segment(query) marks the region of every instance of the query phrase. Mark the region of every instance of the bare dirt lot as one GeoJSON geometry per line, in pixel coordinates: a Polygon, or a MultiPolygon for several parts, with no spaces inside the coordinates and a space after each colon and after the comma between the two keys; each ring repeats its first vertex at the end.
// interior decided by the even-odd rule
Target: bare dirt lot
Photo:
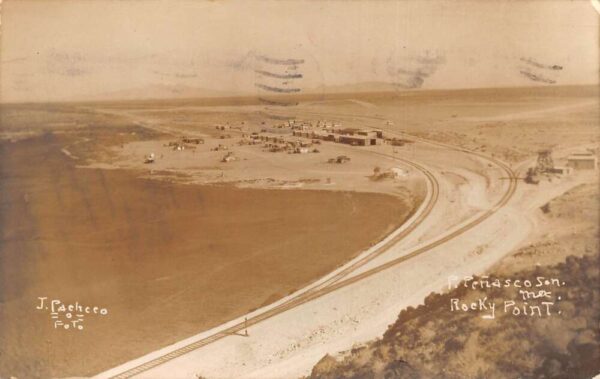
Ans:
{"type": "Polygon", "coordinates": [[[203,186],[176,184],[168,181],[143,179],[137,171],[78,168],[88,157],[110,155],[109,146],[161,136],[111,117],[49,107],[36,110],[28,121],[26,107],[3,113],[2,129],[9,132],[12,141],[5,140],[0,144],[1,206],[0,281],[0,376],[39,377],[90,375],[214,326],[275,300],[325,274],[377,241],[404,221],[414,206],[390,195],[335,191],[316,191],[239,189],[229,185],[203,186]],[[37,310],[38,297],[107,308],[107,316],[87,315],[82,330],[57,330],[47,310],[37,310]],[[42,121],[49,115],[57,124],[52,126],[42,121]],[[23,128],[9,128],[20,122],[23,128]]]}

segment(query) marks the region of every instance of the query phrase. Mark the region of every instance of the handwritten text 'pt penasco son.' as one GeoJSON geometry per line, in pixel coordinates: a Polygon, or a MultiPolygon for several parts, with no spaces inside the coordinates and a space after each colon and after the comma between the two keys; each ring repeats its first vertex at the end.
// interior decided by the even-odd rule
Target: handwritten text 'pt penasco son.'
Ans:
{"type": "Polygon", "coordinates": [[[564,287],[566,283],[556,278],[546,278],[539,275],[533,279],[509,279],[491,278],[487,276],[476,278],[468,276],[461,279],[456,276],[450,276],[448,280],[448,289],[454,289],[463,288],[469,291],[473,291],[474,296],[469,296],[469,301],[455,297],[450,299],[450,312],[482,312],[482,319],[496,319],[496,310],[510,315],[521,317],[547,317],[557,314],[561,314],[561,310],[555,310],[558,301],[562,300],[561,296],[553,295],[553,289],[564,287]],[[481,292],[492,291],[499,289],[515,289],[514,299],[501,299],[497,308],[497,301],[486,296],[481,296],[481,292]]]}

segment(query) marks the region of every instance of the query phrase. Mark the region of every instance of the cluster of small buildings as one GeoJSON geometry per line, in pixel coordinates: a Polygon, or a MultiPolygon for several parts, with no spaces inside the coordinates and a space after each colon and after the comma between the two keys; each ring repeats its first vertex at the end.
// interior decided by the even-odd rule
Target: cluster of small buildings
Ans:
{"type": "Polygon", "coordinates": [[[538,184],[539,182],[538,174],[552,174],[569,175],[575,170],[595,170],[597,167],[597,156],[591,151],[570,154],[567,158],[566,166],[555,166],[552,156],[552,150],[548,149],[544,149],[539,151],[538,152],[537,163],[535,167],[530,167],[527,171],[526,175],[524,179],[526,183],[534,184],[538,184]]]}
{"type": "Polygon", "coordinates": [[[287,123],[281,125],[283,125],[293,129],[320,128],[321,129],[338,129],[342,127],[341,124],[336,124],[338,123],[331,122],[324,120],[318,120],[313,123],[312,121],[292,120],[288,120],[287,123]]]}
{"type": "Polygon", "coordinates": [[[383,135],[381,131],[377,130],[350,128],[337,129],[331,128],[329,129],[298,129],[291,131],[294,136],[335,142],[347,144],[355,146],[365,146],[380,145],[383,140],[383,135]]]}
{"type": "Polygon", "coordinates": [[[260,133],[279,134],[286,134],[291,130],[293,136],[297,137],[308,138],[315,140],[321,140],[347,144],[355,146],[366,146],[379,145],[383,143],[383,135],[382,131],[378,130],[355,128],[343,128],[340,124],[330,121],[321,120],[315,121],[289,120],[273,127],[263,128],[260,133]]]}
{"type": "MultiPolygon", "coordinates": [[[[292,154],[320,153],[314,145],[319,145],[323,141],[328,141],[356,146],[371,146],[386,143],[389,139],[384,140],[382,131],[364,128],[343,128],[341,124],[322,120],[314,121],[288,120],[273,126],[267,126],[265,121],[261,123],[260,129],[252,128],[245,130],[246,126],[243,120],[239,126],[233,126],[228,123],[214,125],[215,129],[224,133],[220,133],[215,138],[221,140],[228,140],[235,136],[226,132],[235,129],[241,132],[241,139],[236,143],[240,146],[251,145],[262,145],[263,151],[274,152],[285,152],[292,154]],[[295,138],[290,138],[290,133],[295,138]]],[[[204,144],[204,139],[185,137],[164,145],[178,151],[196,148],[196,145],[204,144]]],[[[221,157],[221,162],[230,162],[238,159],[225,143],[210,147],[210,151],[224,151],[225,155],[221,157]]],[[[329,160],[330,163],[344,163],[350,160],[347,156],[340,156],[329,160]]],[[[145,158],[146,163],[154,162],[154,156],[149,156],[145,158]]]]}
{"type": "Polygon", "coordinates": [[[281,136],[276,136],[268,135],[253,133],[249,138],[255,141],[266,142],[280,143],[282,144],[286,142],[285,138],[281,136]]]}
{"type": "Polygon", "coordinates": [[[246,136],[237,144],[242,145],[251,145],[262,144],[265,149],[270,152],[306,153],[313,152],[318,152],[318,150],[309,148],[314,144],[315,141],[307,142],[299,140],[288,140],[282,136],[278,135],[269,135],[253,133],[248,137],[246,136]]]}
{"type": "Polygon", "coordinates": [[[290,154],[294,153],[295,154],[318,153],[320,151],[317,149],[312,147],[313,143],[298,140],[294,141],[278,141],[275,143],[266,143],[264,146],[267,151],[272,152],[286,152],[290,154]]]}

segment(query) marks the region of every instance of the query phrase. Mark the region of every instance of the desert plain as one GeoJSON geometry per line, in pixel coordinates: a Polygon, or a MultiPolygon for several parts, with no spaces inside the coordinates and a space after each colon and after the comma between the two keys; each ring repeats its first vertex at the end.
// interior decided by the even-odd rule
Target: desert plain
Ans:
{"type": "MultiPolygon", "coordinates": [[[[203,99],[1,105],[0,260],[0,376],[33,377],[92,376],[276,303],[359,258],[431,204],[418,232],[406,236],[404,249],[416,247],[466,223],[500,204],[511,180],[517,183],[516,202],[496,224],[472,235],[458,255],[462,272],[482,272],[535,237],[555,232],[559,220],[545,226],[527,213],[580,185],[597,183],[597,171],[575,171],[570,175],[546,175],[535,185],[523,182],[527,168],[534,165],[539,151],[551,149],[556,165],[566,166],[566,157],[575,152],[598,153],[598,88],[589,86],[565,86],[434,91],[357,92],[299,97],[297,107],[267,107],[256,99],[203,99]],[[386,140],[375,146],[358,146],[294,136],[290,121],[339,127],[380,131],[386,140]],[[107,308],[106,317],[86,317],[83,330],[57,330],[48,312],[36,309],[40,297],[107,308]],[[270,140],[298,141],[298,151],[282,150],[270,140]],[[513,179],[481,155],[502,162],[517,174],[513,179]],[[436,179],[436,199],[432,200],[432,185],[420,169],[423,165],[436,179]],[[505,241],[488,240],[497,229],[507,236],[505,241]]],[[[342,339],[323,315],[323,336],[303,340],[292,332],[284,348],[267,338],[231,363],[226,357],[199,368],[185,360],[180,376],[196,372],[213,377],[225,366],[228,378],[251,372],[255,376],[295,376],[308,373],[319,357],[383,333],[398,311],[421,303],[426,293],[440,289],[440,278],[453,270],[448,254],[438,257],[434,252],[430,261],[415,260],[401,264],[429,283],[423,287],[401,302],[390,296],[379,318],[365,313],[364,304],[339,308],[321,297],[318,307],[335,309],[333,318],[372,327],[353,327],[342,339]]],[[[363,299],[403,282],[387,270],[382,280],[370,275],[356,292],[363,299]]],[[[394,261],[404,253],[394,251],[379,255],[347,275],[351,277],[394,261]]],[[[287,329],[292,316],[308,321],[315,310],[302,306],[286,320],[274,321],[272,331],[287,329]]],[[[227,357],[221,344],[205,354],[227,357]]],[[[148,371],[149,378],[166,374],[148,371]]]]}

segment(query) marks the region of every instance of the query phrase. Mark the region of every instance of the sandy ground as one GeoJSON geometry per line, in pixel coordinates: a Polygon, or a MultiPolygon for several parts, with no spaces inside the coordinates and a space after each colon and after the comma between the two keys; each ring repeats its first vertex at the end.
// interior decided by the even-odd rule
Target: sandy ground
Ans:
{"type": "MultiPolygon", "coordinates": [[[[535,216],[539,206],[574,187],[595,180],[597,173],[587,172],[568,177],[545,179],[539,186],[521,185],[509,203],[492,216],[469,231],[424,254],[286,312],[248,329],[249,337],[231,336],[180,357],[139,375],[146,378],[177,377],[245,377],[268,378],[295,377],[308,374],[315,363],[325,354],[343,351],[381,335],[403,307],[419,305],[428,293],[444,288],[449,275],[465,276],[484,272],[510,252],[526,243],[538,226],[535,216]]],[[[595,95],[566,88],[560,95],[529,90],[483,91],[430,98],[424,101],[417,95],[408,99],[371,100],[369,108],[350,100],[326,104],[317,102],[298,108],[303,117],[329,117],[348,126],[364,125],[395,132],[406,132],[483,152],[516,163],[515,168],[522,170],[535,158],[535,152],[541,147],[554,147],[561,159],[568,150],[591,148],[598,140],[596,126],[598,115],[592,99],[595,95]],[[498,132],[489,133],[482,130],[487,122],[511,122],[494,125],[498,132]]],[[[406,254],[432,242],[482,214],[506,190],[507,181],[485,161],[455,152],[416,143],[400,148],[400,156],[417,161],[433,171],[440,182],[440,200],[430,218],[409,237],[361,270],[365,270],[406,254]]],[[[146,360],[142,359],[98,377],[103,377],[146,360]]],[[[156,352],[153,357],[170,351],[172,347],[156,352]]]]}
{"type": "Polygon", "coordinates": [[[351,190],[359,192],[385,193],[403,197],[410,191],[419,189],[422,179],[415,170],[396,161],[371,154],[369,149],[358,149],[343,145],[330,143],[318,145],[319,153],[294,154],[264,152],[262,146],[237,146],[238,139],[232,139],[227,143],[228,151],[212,151],[224,140],[212,139],[192,150],[176,151],[165,145],[172,140],[134,142],[114,149],[117,158],[109,164],[100,162],[88,166],[100,168],[129,168],[142,169],[148,172],[148,177],[164,177],[169,180],[175,179],[186,183],[209,184],[230,183],[242,188],[299,189],[337,190],[351,190]],[[395,169],[402,171],[403,176],[396,179],[375,182],[370,178],[376,166],[385,171],[395,169]],[[342,155],[349,157],[351,162],[340,164],[328,163],[328,159],[342,155]],[[147,166],[142,162],[149,151],[157,156],[155,163],[147,166]],[[237,160],[225,163],[220,160],[230,151],[234,153],[237,160]]]}
{"type": "MultiPolygon", "coordinates": [[[[165,179],[202,184],[229,183],[244,188],[348,190],[391,194],[404,198],[411,192],[417,194],[422,192],[422,178],[410,167],[391,159],[372,154],[373,149],[365,148],[358,149],[345,145],[325,142],[311,145],[306,154],[291,154],[284,152],[269,152],[265,145],[269,142],[262,142],[256,145],[241,145],[250,134],[281,123],[272,121],[264,125],[257,107],[238,108],[225,106],[218,109],[185,107],[159,111],[145,108],[141,110],[98,109],[105,114],[130,118],[136,125],[168,134],[164,139],[129,143],[112,148],[113,157],[109,160],[101,159],[88,166],[98,168],[132,168],[145,170],[156,179],[163,175],[165,179]],[[174,150],[168,144],[176,141],[179,136],[202,137],[206,143],[181,151],[174,150]],[[375,166],[383,171],[396,170],[401,173],[395,180],[372,181],[372,177],[375,166]],[[341,164],[332,164],[327,161],[340,156],[347,156],[351,161],[341,164]],[[157,160],[151,165],[144,165],[144,157],[151,153],[155,154],[157,160]],[[194,119],[198,117],[202,121],[194,124],[177,122],[181,119],[194,119]],[[236,160],[226,163],[221,160],[230,152],[236,160]],[[227,125],[232,128],[222,131],[215,130],[215,125],[227,125]]],[[[310,139],[293,137],[290,130],[279,133],[260,134],[283,138],[288,141],[310,142],[310,139]]],[[[394,153],[388,149],[387,154],[394,153]]]]}
{"type": "MultiPolygon", "coordinates": [[[[396,268],[386,271],[287,312],[249,329],[250,338],[229,337],[144,373],[140,377],[157,378],[168,376],[177,377],[193,377],[196,373],[208,377],[294,377],[308,373],[313,364],[327,352],[343,350],[353,345],[373,338],[382,333],[389,322],[395,318],[399,308],[416,304],[429,292],[443,285],[446,273],[452,270],[467,272],[474,268],[482,269],[493,262],[504,252],[503,248],[512,247],[527,234],[527,220],[509,217],[510,211],[502,216],[492,222],[485,222],[475,233],[488,238],[475,240],[466,236],[396,268]],[[489,245],[478,261],[465,265],[482,244],[489,245]],[[498,234],[509,236],[508,240],[495,241],[498,234]],[[516,232],[511,228],[520,225],[516,232]]],[[[450,180],[444,181],[443,190],[444,198],[436,209],[436,213],[405,241],[370,263],[358,272],[411,252],[433,236],[469,220],[468,206],[462,206],[461,217],[443,217],[451,213],[452,205],[444,195],[463,190],[462,197],[466,198],[473,193],[476,182],[469,186],[457,187],[450,180]]],[[[490,196],[489,201],[493,201],[495,190],[488,194],[483,180],[479,190],[482,197],[490,196]]]]}
{"type": "Polygon", "coordinates": [[[376,242],[401,224],[410,212],[411,205],[389,195],[351,192],[241,189],[225,184],[207,187],[140,178],[145,172],[83,168],[91,155],[98,160],[112,155],[108,147],[159,136],[128,124],[91,128],[60,124],[54,131],[40,117],[40,125],[51,130],[37,130],[39,137],[0,142],[1,180],[0,309],[0,376],[50,377],[92,374],[222,323],[276,300],[324,275],[376,242]],[[85,316],[82,331],[55,330],[49,312],[36,310],[39,296],[107,308],[109,313],[106,317],[85,316]]]}
{"type": "MultiPolygon", "coordinates": [[[[419,257],[403,267],[399,267],[328,296],[287,315],[283,315],[278,323],[256,327],[251,336],[257,335],[256,339],[233,341],[208,348],[205,353],[192,354],[177,363],[181,367],[194,367],[197,372],[208,377],[294,377],[307,374],[313,364],[325,354],[343,351],[353,346],[380,336],[397,314],[399,308],[418,305],[429,292],[444,288],[449,274],[460,276],[483,272],[504,254],[525,241],[532,226],[531,218],[516,215],[523,213],[519,209],[521,204],[516,204],[472,232],[477,238],[466,236],[431,252],[426,258],[419,257]],[[316,322],[299,322],[303,314],[312,314],[316,322]],[[293,330],[303,329],[304,333],[291,333],[284,325],[293,325],[293,330]],[[273,330],[282,330],[281,334],[273,333],[273,330]],[[203,364],[215,360],[217,364],[203,364]],[[224,367],[233,368],[223,371],[224,367]],[[283,340],[288,343],[277,342],[283,340]],[[265,357],[262,361],[258,357],[265,357]]],[[[156,370],[141,377],[161,377],[167,372],[156,370]]],[[[179,370],[181,377],[192,377],[192,371],[179,370]]],[[[551,196],[538,195],[537,202],[546,202],[551,196]]],[[[565,185],[564,191],[580,181],[574,181],[565,185]]],[[[162,369],[168,369],[170,365],[165,365],[162,369]]]]}
{"type": "MultiPolygon", "coordinates": [[[[394,195],[405,200],[414,200],[415,193],[423,189],[421,174],[404,166],[395,157],[417,162],[433,173],[439,184],[440,196],[431,214],[412,234],[352,275],[406,255],[439,239],[475,219],[496,203],[509,186],[505,174],[486,159],[422,142],[411,143],[398,147],[385,146],[356,148],[326,143],[319,147],[320,153],[293,155],[260,151],[260,147],[234,145],[243,131],[231,131],[232,139],[222,139],[214,124],[247,125],[260,129],[276,122],[264,119],[261,106],[242,107],[188,104],[183,105],[161,104],[80,105],[77,109],[92,114],[89,126],[116,119],[157,135],[148,141],[127,138],[95,152],[93,162],[81,161],[77,146],[61,146],[62,157],[91,172],[100,169],[135,169],[154,183],[225,183],[261,189],[348,189],[394,195]],[[163,145],[181,135],[202,136],[208,142],[194,151],[173,151],[163,145]],[[369,178],[375,165],[405,170],[406,176],[389,181],[375,182],[369,178]],[[223,153],[210,151],[218,143],[229,144],[239,158],[236,162],[220,163],[223,153]],[[340,154],[352,157],[349,163],[331,166],[325,161],[340,154]],[[158,157],[152,167],[143,164],[143,156],[152,152],[158,157]]],[[[484,272],[509,252],[522,245],[539,226],[533,214],[540,205],[573,187],[595,179],[593,172],[565,178],[552,178],[552,183],[529,186],[522,183],[509,204],[469,231],[417,257],[269,319],[248,329],[249,337],[230,336],[143,373],[141,377],[155,378],[174,377],[295,377],[306,374],[323,355],[343,351],[382,334],[402,308],[421,303],[426,294],[444,287],[449,274],[460,276],[484,272]]],[[[517,171],[526,169],[540,148],[554,147],[558,162],[570,151],[597,147],[597,90],[588,88],[551,88],[459,91],[417,92],[404,96],[364,95],[333,101],[309,101],[287,112],[304,119],[336,121],[347,127],[375,127],[396,135],[408,134],[486,153],[511,163],[517,171]]],[[[382,222],[388,206],[379,201],[368,205],[361,215],[353,214],[351,223],[375,228],[375,221],[382,222]]],[[[211,334],[244,319],[244,313],[231,314],[230,321],[149,355],[157,356],[185,343],[211,334]]],[[[286,276],[278,267],[297,270],[296,264],[282,256],[269,273],[286,276]]],[[[150,340],[130,339],[128,344],[119,345],[131,355],[137,354],[136,343],[146,344],[150,340]]],[[[99,376],[104,377],[147,360],[143,357],[99,376]]],[[[300,235],[292,239],[289,230],[281,240],[305,244],[308,237],[300,235]]],[[[273,297],[266,299],[247,294],[246,299],[263,304],[274,301],[273,297]]],[[[340,240],[331,229],[315,224],[315,229],[340,240]]],[[[320,277],[334,269],[318,263],[320,277]]],[[[53,131],[58,133],[70,127],[57,121],[53,131]]],[[[169,333],[155,326],[151,338],[169,333]]],[[[8,133],[16,139],[22,131],[18,128],[8,133]]],[[[299,247],[298,254],[307,253],[312,249],[299,247]]],[[[236,289],[224,288],[227,294],[238,293],[236,289]]],[[[276,191],[280,193],[304,193],[308,191],[276,191]]],[[[188,331],[201,329],[190,323],[188,331]]],[[[267,242],[261,239],[256,242],[258,248],[267,242]]],[[[43,120],[46,109],[41,109],[39,119],[43,120]]],[[[81,121],[75,117],[75,126],[80,127],[81,121]]]]}
{"type": "MultiPolygon", "coordinates": [[[[576,182],[583,180],[586,184],[577,185],[565,193],[561,193],[565,185],[569,187],[574,183],[568,180],[557,182],[542,182],[544,192],[556,186],[558,195],[542,208],[530,210],[531,220],[535,222],[534,230],[524,244],[485,273],[490,278],[559,278],[566,285],[552,288],[550,297],[537,300],[554,302],[549,315],[532,313],[526,316],[503,312],[503,302],[509,299],[519,302],[523,300],[516,288],[492,289],[483,287],[476,290],[462,287],[427,296],[424,305],[402,311],[394,323],[388,327],[384,335],[365,346],[333,356],[328,354],[313,368],[310,378],[326,379],[360,377],[445,377],[449,378],[552,377],[591,378],[600,371],[600,341],[597,337],[597,325],[600,307],[593,299],[597,299],[600,291],[598,260],[599,256],[598,223],[598,180],[584,178],[569,178],[576,182]],[[454,298],[468,303],[482,298],[495,303],[496,307],[493,319],[482,317],[489,314],[489,310],[465,312],[452,311],[449,305],[454,298]]],[[[532,299],[527,299],[526,304],[532,304],[532,299]]],[[[535,195],[532,191],[525,195],[535,195]]]]}

